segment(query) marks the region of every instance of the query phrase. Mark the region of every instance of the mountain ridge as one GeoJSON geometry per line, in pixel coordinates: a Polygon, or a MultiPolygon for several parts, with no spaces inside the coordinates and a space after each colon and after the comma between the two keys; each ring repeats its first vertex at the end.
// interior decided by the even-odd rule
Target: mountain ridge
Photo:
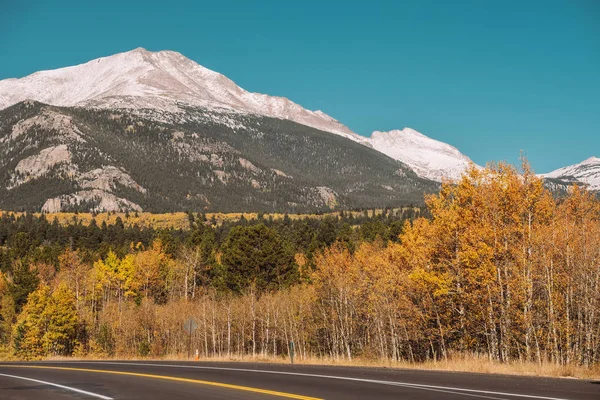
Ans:
{"type": "MultiPolygon", "coordinates": [[[[311,111],[284,97],[248,92],[224,75],[204,67],[178,52],[167,50],[151,52],[143,48],[136,49],[96,59],[74,66],[37,72],[21,78],[0,80],[0,110],[28,99],[60,107],[77,107],[96,110],[126,110],[130,115],[172,124],[213,122],[227,125],[234,130],[243,126],[245,118],[259,116],[291,121],[307,127],[334,134],[375,150],[406,165],[419,177],[436,182],[457,181],[465,170],[471,165],[479,166],[455,147],[427,136],[411,128],[385,132],[375,131],[369,137],[358,135],[340,122],[320,110],[311,111]]],[[[600,183],[582,171],[590,168],[577,164],[541,176],[562,186],[580,183],[593,190],[600,190],[600,183]]],[[[56,149],[46,149],[49,155],[61,153],[56,149]]]]}
{"type": "Polygon", "coordinates": [[[434,182],[420,178],[407,166],[372,149],[343,137],[286,120],[254,115],[223,113],[200,108],[186,109],[184,114],[161,113],[161,118],[147,117],[130,109],[103,109],[53,106],[31,101],[24,101],[0,111],[0,153],[7,155],[0,158],[0,209],[19,211],[138,211],[161,212],[196,210],[220,212],[317,212],[335,209],[380,208],[423,203],[423,194],[434,192],[438,187],[434,182]]]}
{"type": "Polygon", "coordinates": [[[543,178],[565,186],[570,186],[576,184],[586,187],[589,191],[600,191],[600,158],[593,156],[579,163],[557,169],[548,173],[537,175],[543,178]]]}
{"type": "MultiPolygon", "coordinates": [[[[134,110],[152,109],[175,113],[182,110],[181,104],[210,109],[221,112],[258,114],[288,120],[345,137],[368,147],[373,147],[375,140],[355,133],[334,118],[320,110],[310,111],[283,97],[248,92],[223,75],[200,65],[177,52],[167,50],[151,52],[140,47],[130,51],[96,59],[79,65],[57,69],[37,72],[22,78],[16,78],[0,81],[0,108],[28,99],[59,106],[76,106],[92,108],[128,108],[134,110]]],[[[396,151],[383,151],[383,153],[409,165],[422,177],[439,181],[446,178],[455,179],[457,174],[448,176],[443,169],[438,169],[437,173],[426,173],[427,164],[416,162],[414,157],[406,157],[406,152],[396,151]]],[[[464,162],[458,161],[460,165],[454,166],[452,171],[464,167],[464,162]]]]}
{"type": "Polygon", "coordinates": [[[141,47],[130,51],[96,59],[74,66],[34,73],[22,78],[14,78],[0,81],[0,109],[28,99],[59,106],[77,106],[101,108],[155,108],[167,111],[176,111],[178,102],[208,108],[215,107],[240,112],[252,112],[262,115],[291,120],[318,129],[351,136],[358,135],[325,113],[307,110],[287,98],[248,92],[223,75],[198,64],[177,52],[166,50],[151,53],[141,47]]]}

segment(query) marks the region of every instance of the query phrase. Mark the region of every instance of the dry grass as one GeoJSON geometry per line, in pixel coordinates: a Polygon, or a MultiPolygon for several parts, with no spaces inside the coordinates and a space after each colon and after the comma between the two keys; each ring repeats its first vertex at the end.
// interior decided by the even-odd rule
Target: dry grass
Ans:
{"type": "MultiPolygon", "coordinates": [[[[301,365],[316,365],[385,368],[476,373],[543,377],[589,379],[600,379],[600,365],[589,367],[574,365],[559,365],[548,362],[538,363],[517,361],[502,363],[491,361],[484,355],[470,354],[456,354],[447,360],[416,363],[361,359],[350,360],[312,357],[304,358],[296,357],[295,364],[301,365]]],[[[245,362],[289,364],[290,360],[286,357],[241,356],[216,356],[214,357],[202,357],[196,361],[205,362],[245,362]]],[[[119,357],[120,360],[141,361],[188,361],[187,355],[182,354],[156,358],[126,357],[119,357]]],[[[109,358],[90,357],[86,358],[74,358],[54,357],[50,359],[57,361],[101,359],[105,360],[109,358]]]]}
{"type": "MultiPolygon", "coordinates": [[[[157,214],[144,212],[138,213],[132,212],[127,214],[123,213],[100,213],[96,215],[89,213],[60,213],[46,214],[46,218],[51,222],[56,218],[59,224],[64,225],[70,224],[74,222],[80,222],[84,225],[89,225],[93,218],[99,226],[104,222],[110,225],[115,223],[117,217],[120,217],[124,224],[128,226],[136,225],[146,227],[150,227],[158,229],[189,229],[188,213],[178,212],[157,214]]],[[[206,217],[209,221],[214,217],[218,226],[225,221],[238,221],[242,216],[248,220],[257,219],[258,213],[205,213],[206,217]]],[[[288,214],[289,218],[293,219],[312,218],[320,218],[338,215],[338,211],[329,213],[317,214],[288,214]]],[[[285,214],[276,213],[264,214],[264,218],[272,218],[276,220],[284,218],[285,214]]],[[[368,216],[379,215],[384,211],[380,209],[368,211],[368,216]]],[[[344,211],[348,215],[352,214],[355,218],[360,216],[364,213],[358,211],[344,211]]],[[[22,214],[18,212],[0,211],[0,216],[12,214],[18,216],[22,214]]],[[[33,213],[38,218],[41,214],[39,213],[33,213]]]]}

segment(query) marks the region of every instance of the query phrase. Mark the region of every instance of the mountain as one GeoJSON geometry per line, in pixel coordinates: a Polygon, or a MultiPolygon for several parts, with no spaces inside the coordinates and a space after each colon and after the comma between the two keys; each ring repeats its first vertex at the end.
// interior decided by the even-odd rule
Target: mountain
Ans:
{"type": "MultiPolygon", "coordinates": [[[[286,98],[248,92],[223,75],[208,69],[174,51],[152,52],[140,48],[70,67],[37,72],[25,78],[0,80],[0,208],[53,211],[70,210],[133,210],[166,211],[197,209],[216,211],[316,211],[335,208],[383,207],[422,202],[424,193],[435,191],[443,180],[456,181],[473,162],[454,147],[428,137],[410,128],[385,132],[374,131],[370,138],[359,135],[323,112],[308,110],[286,98]]],[[[560,191],[576,182],[600,192],[600,158],[591,158],[583,162],[543,175],[548,186],[560,191]]]]}
{"type": "MultiPolygon", "coordinates": [[[[132,111],[155,110],[155,117],[161,113],[185,113],[184,107],[201,108],[219,113],[255,115],[284,119],[324,131],[334,133],[369,147],[376,147],[380,151],[408,165],[421,177],[440,182],[443,178],[456,180],[471,161],[453,147],[434,140],[407,128],[401,131],[375,132],[370,139],[355,133],[335,119],[320,111],[310,111],[285,98],[248,92],[223,75],[206,68],[176,52],[170,51],[149,52],[141,47],[131,51],[97,59],[80,65],[48,71],[41,71],[20,79],[9,79],[0,81],[0,109],[29,99],[56,106],[110,109],[128,109],[132,111]]],[[[152,116],[146,111],[144,116],[152,116]]]]}
{"type": "Polygon", "coordinates": [[[307,212],[344,208],[394,207],[423,202],[423,193],[430,193],[438,189],[437,183],[419,177],[407,166],[373,149],[346,138],[285,119],[179,104],[176,111],[134,108],[59,107],[27,100],[0,111],[0,188],[0,209],[54,212],[59,211],[141,211],[163,212],[186,210],[222,211],[307,212]]]}
{"type": "Polygon", "coordinates": [[[373,148],[409,166],[420,177],[439,182],[443,180],[457,181],[472,163],[471,159],[462,153],[456,148],[448,144],[430,138],[415,130],[408,128],[401,130],[394,130],[387,132],[374,131],[369,141],[373,148]]]}
{"type": "Polygon", "coordinates": [[[576,184],[583,186],[592,191],[600,191],[600,158],[596,157],[590,157],[580,163],[561,168],[546,174],[541,174],[538,176],[545,178],[548,184],[552,186],[567,187],[576,184]]]}
{"type": "Polygon", "coordinates": [[[422,202],[424,193],[437,190],[437,183],[417,176],[408,166],[372,149],[368,139],[356,134],[333,118],[320,111],[310,111],[285,98],[248,92],[224,76],[201,66],[178,53],[170,51],[151,52],[139,49],[94,60],[77,66],[38,72],[23,78],[0,80],[0,153],[7,156],[0,158],[0,208],[51,212],[73,210],[125,210],[170,211],[182,210],[310,212],[335,208],[389,207],[422,202]]]}
{"type": "Polygon", "coordinates": [[[8,79],[0,81],[0,110],[24,100],[32,100],[58,106],[76,106],[98,108],[156,109],[171,112],[180,111],[179,104],[220,111],[226,110],[290,120],[314,128],[352,138],[360,143],[365,140],[333,118],[320,111],[310,111],[283,97],[276,97],[246,91],[224,76],[198,64],[179,53],[171,51],[150,52],[141,47],[131,51],[93,60],[84,64],[48,71],[41,71],[20,79],[8,79]]]}

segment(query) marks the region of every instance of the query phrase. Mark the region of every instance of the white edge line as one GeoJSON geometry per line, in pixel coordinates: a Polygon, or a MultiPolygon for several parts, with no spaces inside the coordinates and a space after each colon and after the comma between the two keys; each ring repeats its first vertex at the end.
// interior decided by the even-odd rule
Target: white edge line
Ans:
{"type": "Polygon", "coordinates": [[[494,395],[514,397],[524,398],[528,398],[544,400],[567,400],[569,399],[530,395],[513,393],[501,392],[478,390],[462,388],[448,387],[443,386],[427,385],[407,383],[403,383],[397,382],[397,383],[386,381],[380,381],[382,383],[404,387],[419,389],[432,390],[448,390],[454,391],[453,393],[457,394],[461,394],[455,392],[464,392],[463,394],[466,395],[469,393],[473,393],[494,395]]]}
{"type": "Polygon", "coordinates": [[[481,394],[464,393],[456,391],[427,388],[419,388],[411,386],[405,385],[399,385],[397,386],[416,389],[421,390],[436,392],[453,394],[456,395],[467,397],[471,397],[487,399],[496,400],[506,400],[508,399],[504,398],[488,396],[481,394]]]}
{"type": "Polygon", "coordinates": [[[0,372],[0,376],[2,376],[20,380],[24,380],[41,384],[51,386],[62,389],[97,398],[105,400],[114,400],[113,398],[106,396],[90,392],[75,388],[54,383],[34,379],[25,377],[6,374],[1,374],[0,372]]]}
{"type": "Polygon", "coordinates": [[[504,396],[542,400],[568,400],[570,399],[521,394],[490,391],[453,387],[430,385],[418,384],[406,382],[400,382],[368,379],[336,376],[278,371],[235,368],[214,367],[190,365],[164,364],[133,363],[113,362],[84,362],[70,362],[73,364],[94,364],[117,365],[150,366],[159,367],[182,368],[244,372],[260,373],[309,377],[328,379],[333,379],[360,382],[411,387],[415,388],[449,390],[465,392],[504,396]]]}

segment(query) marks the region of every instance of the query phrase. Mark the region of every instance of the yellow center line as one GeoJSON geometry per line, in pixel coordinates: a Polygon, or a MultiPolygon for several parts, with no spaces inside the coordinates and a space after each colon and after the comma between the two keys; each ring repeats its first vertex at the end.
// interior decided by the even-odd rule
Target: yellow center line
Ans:
{"type": "Polygon", "coordinates": [[[269,390],[243,386],[216,382],[169,376],[118,371],[80,368],[27,365],[13,365],[1,364],[0,368],[6,367],[11,368],[27,368],[86,372],[100,373],[118,375],[132,376],[181,382],[232,389],[242,391],[264,394],[287,398],[302,400],[324,400],[318,398],[294,394],[269,390]]]}

